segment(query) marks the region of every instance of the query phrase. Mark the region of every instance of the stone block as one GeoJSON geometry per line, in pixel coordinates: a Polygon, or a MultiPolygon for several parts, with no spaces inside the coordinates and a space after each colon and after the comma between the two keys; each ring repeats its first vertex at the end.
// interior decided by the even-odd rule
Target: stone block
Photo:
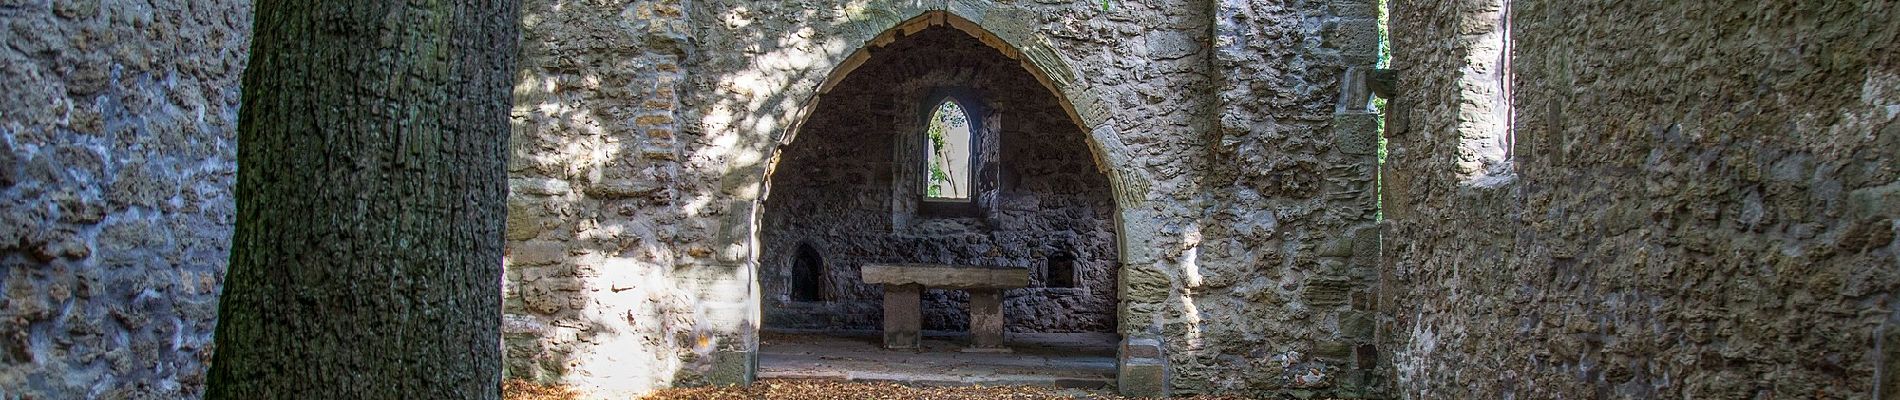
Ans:
{"type": "Polygon", "coordinates": [[[1370,112],[1348,112],[1334,115],[1334,147],[1343,153],[1351,155],[1373,155],[1377,153],[1378,145],[1378,115],[1370,112]]]}
{"type": "Polygon", "coordinates": [[[1377,2],[1373,0],[1336,0],[1331,3],[1333,14],[1340,17],[1357,18],[1377,18],[1379,11],[1377,2]]]}
{"type": "Polygon", "coordinates": [[[1317,245],[1315,249],[1315,254],[1321,257],[1347,257],[1353,254],[1352,242],[1350,241],[1350,237],[1343,237],[1323,242],[1317,245]]]}
{"type": "Polygon", "coordinates": [[[913,349],[919,346],[921,323],[921,298],[922,286],[914,284],[884,284],[884,313],[884,343],[886,348],[897,349],[913,349]]]}
{"type": "Polygon", "coordinates": [[[975,349],[1003,349],[1005,320],[1001,302],[1001,291],[994,289],[972,289],[968,291],[970,297],[969,304],[971,339],[971,347],[975,349]]]}
{"type": "Polygon", "coordinates": [[[570,192],[571,188],[567,181],[542,178],[514,178],[509,181],[510,194],[515,194],[545,196],[553,196],[564,195],[570,192]]]}
{"type": "Polygon", "coordinates": [[[863,282],[873,284],[898,285],[916,284],[936,288],[968,289],[977,288],[1017,288],[1026,287],[1029,283],[1028,269],[1024,268],[978,266],[961,266],[926,264],[864,264],[860,272],[863,282]]]}
{"type": "Polygon", "coordinates": [[[1167,397],[1170,393],[1169,377],[1166,359],[1163,355],[1161,341],[1153,338],[1130,338],[1123,341],[1118,356],[1117,380],[1116,385],[1121,395],[1132,397],[1167,397]]]}
{"type": "Polygon", "coordinates": [[[1346,304],[1349,299],[1352,288],[1352,282],[1348,279],[1315,277],[1306,283],[1302,297],[1309,306],[1334,306],[1346,304]]]}
{"type": "Polygon", "coordinates": [[[660,182],[640,180],[606,180],[594,184],[585,189],[586,194],[593,197],[607,199],[630,198],[644,197],[656,194],[665,188],[660,182]]]}
{"type": "Polygon", "coordinates": [[[539,265],[555,264],[567,258],[568,254],[567,244],[561,242],[547,241],[529,241],[525,242],[514,243],[507,247],[507,263],[512,266],[539,265]]]}
{"type": "Polygon", "coordinates": [[[1353,357],[1354,351],[1353,343],[1334,341],[1324,341],[1315,345],[1313,349],[1313,356],[1330,361],[1348,361],[1353,357]]]}
{"type": "Polygon", "coordinates": [[[1146,44],[1151,57],[1159,60],[1175,59],[1198,53],[1203,46],[1203,42],[1198,40],[1189,33],[1174,31],[1155,31],[1146,34],[1146,44]]]}
{"type": "Polygon", "coordinates": [[[539,205],[513,198],[508,201],[508,207],[505,231],[505,239],[512,241],[528,240],[537,237],[545,230],[542,224],[543,214],[539,205]]]}
{"type": "Polygon", "coordinates": [[[1900,217],[1900,182],[1894,182],[1884,185],[1860,189],[1850,192],[1848,205],[1851,215],[1857,219],[1883,218],[1900,217]]]}
{"type": "Polygon", "coordinates": [[[757,364],[757,352],[741,350],[719,350],[713,354],[711,369],[705,376],[707,383],[714,385],[729,386],[742,386],[751,384],[756,378],[757,364]]]}
{"type": "Polygon", "coordinates": [[[1370,96],[1372,95],[1368,77],[1370,68],[1366,67],[1350,67],[1340,78],[1339,89],[1340,93],[1336,109],[1340,112],[1365,112],[1370,111],[1370,96]]]}
{"type": "Polygon", "coordinates": [[[1369,18],[1364,19],[1351,19],[1340,21],[1327,35],[1327,45],[1340,50],[1342,56],[1348,63],[1369,64],[1377,61],[1379,38],[1377,20],[1369,18]]]}
{"type": "Polygon", "coordinates": [[[1124,364],[1118,369],[1117,380],[1118,391],[1121,395],[1131,397],[1168,397],[1170,392],[1167,381],[1165,366],[1157,363],[1153,364],[1142,363],[1140,364],[1124,364]]]}
{"type": "Polygon", "coordinates": [[[1373,337],[1375,320],[1372,313],[1364,312],[1346,312],[1341,315],[1340,320],[1339,334],[1345,338],[1369,340],[1373,337]]]}
{"type": "Polygon", "coordinates": [[[1168,293],[1172,290],[1170,278],[1161,270],[1147,266],[1131,265],[1121,269],[1123,275],[1119,277],[1123,286],[1122,290],[1124,301],[1131,299],[1152,301],[1157,302],[1167,298],[1168,293]]]}
{"type": "Polygon", "coordinates": [[[1381,249],[1381,233],[1378,225],[1363,225],[1352,230],[1351,236],[1353,239],[1352,252],[1353,256],[1368,259],[1377,257],[1381,249]]]}
{"type": "Polygon", "coordinates": [[[1162,355],[1162,348],[1159,340],[1148,338],[1146,339],[1129,339],[1124,341],[1120,348],[1120,356],[1124,359],[1134,358],[1139,359],[1160,359],[1162,355]]]}

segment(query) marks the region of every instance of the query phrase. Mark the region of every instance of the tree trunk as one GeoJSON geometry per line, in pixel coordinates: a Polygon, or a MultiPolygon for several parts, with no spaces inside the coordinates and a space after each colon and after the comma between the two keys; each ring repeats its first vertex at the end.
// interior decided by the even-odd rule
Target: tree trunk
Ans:
{"type": "Polygon", "coordinates": [[[237,218],[230,265],[221,299],[208,398],[216,399],[319,398],[498,398],[500,372],[500,293],[506,187],[505,165],[513,66],[518,40],[518,3],[512,0],[346,0],[300,1],[266,0],[257,3],[251,60],[243,78],[238,147],[237,218]]]}

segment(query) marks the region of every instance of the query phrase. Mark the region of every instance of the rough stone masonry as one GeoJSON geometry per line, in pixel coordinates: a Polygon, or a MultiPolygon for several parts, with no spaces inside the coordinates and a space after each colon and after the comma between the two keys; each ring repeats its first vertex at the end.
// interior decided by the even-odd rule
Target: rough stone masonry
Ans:
{"type": "MultiPolygon", "coordinates": [[[[781,299],[799,203],[882,211],[859,220],[948,260],[1020,265],[1042,273],[1048,255],[1066,249],[1080,271],[1111,283],[1065,293],[1018,291],[1010,330],[1106,330],[1122,335],[1122,388],[1137,394],[1237,393],[1270,396],[1369,398],[1900,398],[1900,316],[1893,299],[1900,272],[1900,64],[1891,2],[1830,0],[1749,4],[1469,0],[1391,0],[1391,65],[1380,66],[1377,0],[986,1],[526,0],[513,130],[503,323],[508,377],[574,385],[600,397],[642,393],[657,387],[748,382],[762,325],[790,321],[761,309],[781,299]],[[921,39],[960,43],[985,66],[909,74],[949,85],[1010,85],[993,107],[1009,129],[1047,141],[1011,159],[1032,172],[1001,194],[995,226],[959,225],[956,247],[935,235],[907,233],[892,181],[902,136],[878,137],[858,160],[816,170],[799,166],[852,111],[905,118],[903,109],[872,110],[874,82],[902,54],[933,54],[921,39]],[[878,196],[814,198],[794,187],[817,181],[885,188],[878,196]],[[1397,78],[1385,119],[1368,106],[1376,67],[1397,78]],[[1389,141],[1381,168],[1380,125],[1389,141]]],[[[0,290],[0,397],[193,397],[200,394],[232,221],[236,107],[249,34],[248,1],[0,0],[0,290]]],[[[850,247],[858,238],[817,238],[832,263],[901,257],[850,247]]],[[[878,311],[845,305],[823,323],[874,321],[878,311]]],[[[853,131],[854,135],[899,135],[893,123],[853,131]]],[[[947,316],[965,300],[946,293],[935,300],[947,316]]]]}
{"type": "MultiPolygon", "coordinates": [[[[1286,4],[1236,1],[1091,2],[877,1],[845,3],[751,1],[560,3],[531,2],[516,119],[506,331],[511,376],[579,385],[601,393],[638,392],[665,385],[740,383],[750,378],[760,324],[789,323],[786,261],[795,257],[799,219],[846,218],[804,228],[862,236],[882,231],[932,240],[968,235],[956,245],[839,235],[816,239],[839,275],[828,285],[854,301],[811,317],[814,324],[870,325],[880,315],[865,286],[851,283],[852,258],[893,262],[981,262],[1034,267],[1060,244],[1110,282],[1113,291],[1083,292],[1078,311],[1113,307],[1107,315],[1057,326],[1018,325],[1012,329],[1105,329],[1158,346],[1152,357],[1166,360],[1153,394],[1218,392],[1287,393],[1352,397],[1376,395],[1387,382],[1373,371],[1377,237],[1375,221],[1376,121],[1363,96],[1342,102],[1342,81],[1366,73],[1378,59],[1377,5],[1370,0],[1286,4]],[[889,190],[902,137],[876,118],[909,114],[906,97],[936,84],[1008,87],[995,106],[1004,122],[1031,121],[1018,135],[1049,135],[1059,167],[1022,166],[1077,176],[1043,184],[1026,175],[1021,186],[1054,188],[1013,206],[1063,217],[1001,230],[906,219],[901,199],[845,194],[889,190]],[[983,67],[883,71],[913,52],[926,61],[935,55],[919,39],[990,53],[1022,71],[983,67]],[[915,252],[879,253],[878,246],[941,249],[938,260],[902,260],[915,252]],[[815,180],[863,190],[821,192],[797,189],[815,180]],[[972,257],[955,248],[987,246],[999,255],[972,257]],[[864,158],[811,163],[831,152],[864,158]],[[1061,244],[1050,233],[1011,234],[1072,231],[1076,241],[1061,244]]],[[[960,298],[944,298],[943,315],[959,315],[960,298]]]]}
{"type": "Polygon", "coordinates": [[[1387,130],[1392,155],[1387,166],[1380,311],[1396,398],[1897,398],[1900,394],[1900,297],[1900,240],[1900,54],[1895,47],[1897,6],[1889,2],[1647,3],[1488,0],[1451,2],[1393,1],[1393,64],[1399,79],[1387,130]]]}
{"type": "Polygon", "coordinates": [[[226,263],[234,217],[235,135],[240,75],[246,59],[250,28],[250,2],[217,0],[184,2],[0,0],[0,266],[0,291],[0,398],[191,398],[201,393],[211,349],[219,289],[226,263]]]}

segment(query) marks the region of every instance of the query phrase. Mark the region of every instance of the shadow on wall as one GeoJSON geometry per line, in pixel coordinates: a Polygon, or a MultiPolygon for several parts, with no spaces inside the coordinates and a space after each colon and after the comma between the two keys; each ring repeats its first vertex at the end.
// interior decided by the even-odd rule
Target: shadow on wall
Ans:
{"type": "Polygon", "coordinates": [[[799,18],[808,30],[754,29],[718,49],[744,48],[745,58],[714,60],[697,57],[689,38],[692,20],[737,24],[754,17],[745,7],[704,7],[717,15],[692,16],[680,1],[638,1],[625,4],[553,0],[523,3],[523,49],[512,124],[504,313],[505,374],[509,378],[573,385],[601,397],[636,395],[661,387],[703,384],[751,374],[745,352],[755,346],[756,316],[750,249],[712,245],[750,232],[718,232],[723,220],[751,210],[721,199],[757,197],[756,193],[723,193],[720,179],[732,170],[764,170],[769,150],[710,140],[704,132],[729,129],[740,120],[755,121],[769,131],[799,106],[793,96],[750,95],[800,92],[791,88],[816,82],[850,50],[841,39],[813,42],[809,29],[827,30],[855,19],[832,20],[811,14],[799,18]],[[747,103],[712,105],[713,116],[684,111],[706,90],[745,90],[747,103]],[[688,77],[687,64],[736,61],[742,76],[688,77]]]}
{"type": "MultiPolygon", "coordinates": [[[[997,4],[980,1],[924,2],[855,1],[820,10],[736,0],[710,0],[687,7],[678,1],[639,1],[617,4],[541,0],[524,5],[524,41],[510,165],[511,189],[504,308],[508,376],[583,386],[601,396],[644,392],[656,387],[751,381],[756,352],[760,294],[756,274],[761,204],[778,145],[787,142],[814,98],[870,56],[856,50],[861,43],[888,44],[897,29],[909,32],[946,24],[970,32],[984,29],[941,10],[970,11],[1006,28],[978,36],[1035,71],[1038,83],[1063,97],[1063,112],[1090,127],[1108,122],[1107,95],[1093,89],[1035,29],[1049,12],[1071,12],[1091,18],[1102,15],[1089,5],[997,4]]],[[[1152,225],[1153,216],[1127,206],[1147,200],[1152,183],[1146,169],[1132,168],[1131,151],[1116,134],[1087,130],[1089,148],[1115,189],[1116,208],[1152,225]]],[[[1121,311],[1147,319],[1165,299],[1168,279],[1143,244],[1129,244],[1121,254],[1138,253],[1141,284],[1140,309],[1123,305],[1121,311]]],[[[1154,237],[1148,228],[1130,231],[1144,244],[1154,237]]]]}

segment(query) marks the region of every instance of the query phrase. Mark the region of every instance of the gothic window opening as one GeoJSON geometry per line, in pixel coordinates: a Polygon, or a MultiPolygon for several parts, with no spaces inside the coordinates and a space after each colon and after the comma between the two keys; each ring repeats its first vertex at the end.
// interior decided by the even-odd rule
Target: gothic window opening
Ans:
{"type": "Polygon", "coordinates": [[[925,134],[924,176],[926,201],[947,202],[970,202],[974,190],[972,176],[973,137],[972,132],[974,125],[965,107],[952,98],[945,98],[933,108],[925,134]]]}
{"type": "Polygon", "coordinates": [[[800,244],[794,258],[791,280],[790,296],[792,301],[811,302],[824,300],[826,270],[822,256],[808,244],[800,244]]]}

